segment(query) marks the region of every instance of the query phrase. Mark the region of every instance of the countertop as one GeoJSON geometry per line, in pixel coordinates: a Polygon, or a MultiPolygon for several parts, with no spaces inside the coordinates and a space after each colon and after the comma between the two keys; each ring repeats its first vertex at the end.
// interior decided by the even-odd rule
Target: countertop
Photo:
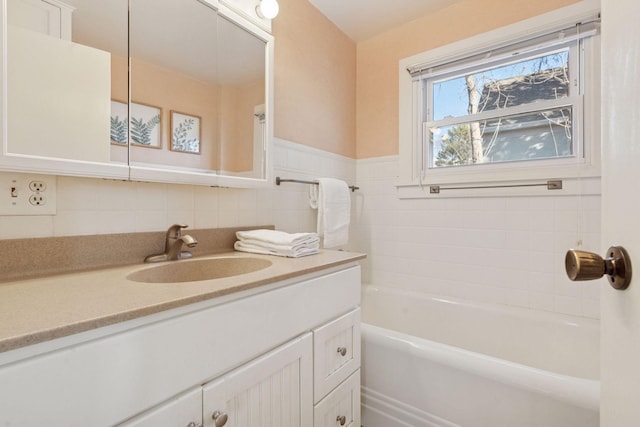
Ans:
{"type": "MultiPolygon", "coordinates": [[[[214,257],[251,257],[269,259],[273,264],[263,270],[231,277],[195,282],[171,283],[142,283],[128,280],[127,276],[136,271],[160,264],[141,264],[2,283],[0,285],[0,353],[94,329],[238,292],[257,288],[261,286],[363,259],[363,254],[339,251],[322,250],[319,254],[298,258],[290,258],[233,252],[204,256],[195,259],[214,257]]],[[[173,262],[190,262],[186,260],[173,262]]]]}

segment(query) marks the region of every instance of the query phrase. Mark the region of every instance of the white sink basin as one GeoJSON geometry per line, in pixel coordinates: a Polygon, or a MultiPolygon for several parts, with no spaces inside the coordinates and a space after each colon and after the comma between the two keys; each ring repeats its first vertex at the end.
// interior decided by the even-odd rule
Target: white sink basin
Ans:
{"type": "Polygon", "coordinates": [[[178,261],[170,262],[160,265],[135,271],[127,276],[127,280],[146,283],[165,283],[201,281],[235,276],[262,270],[272,265],[271,261],[266,259],[247,257],[220,257],[218,258],[210,258],[178,261]]]}

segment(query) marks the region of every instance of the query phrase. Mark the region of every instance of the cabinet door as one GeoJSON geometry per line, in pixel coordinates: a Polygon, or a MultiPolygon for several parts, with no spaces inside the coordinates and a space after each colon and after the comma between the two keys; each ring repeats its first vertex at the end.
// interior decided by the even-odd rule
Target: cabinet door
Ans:
{"type": "Polygon", "coordinates": [[[216,425],[214,416],[228,418],[226,427],[243,427],[247,426],[270,427],[307,427],[312,425],[312,341],[311,334],[306,334],[256,359],[203,387],[203,415],[205,427],[212,427],[216,425]]]}
{"type": "Polygon", "coordinates": [[[314,407],[314,427],[360,427],[361,418],[360,415],[360,371],[359,369],[335,389],[314,407]]]}
{"type": "Polygon", "coordinates": [[[201,426],[202,420],[202,390],[200,386],[181,395],[167,403],[154,408],[147,412],[135,417],[120,425],[122,427],[192,427],[201,426]]]}

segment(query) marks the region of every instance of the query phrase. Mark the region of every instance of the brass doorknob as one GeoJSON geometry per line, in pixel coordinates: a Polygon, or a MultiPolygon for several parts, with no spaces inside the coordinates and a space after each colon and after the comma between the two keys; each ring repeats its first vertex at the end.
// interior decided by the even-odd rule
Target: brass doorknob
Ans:
{"type": "Polygon", "coordinates": [[[565,269],[570,280],[575,281],[581,281],[598,279],[606,274],[612,287],[619,290],[624,290],[629,286],[631,279],[631,265],[629,255],[623,247],[619,246],[613,246],[608,249],[606,258],[603,258],[596,254],[584,251],[570,249],[567,253],[565,259],[565,269]]]}

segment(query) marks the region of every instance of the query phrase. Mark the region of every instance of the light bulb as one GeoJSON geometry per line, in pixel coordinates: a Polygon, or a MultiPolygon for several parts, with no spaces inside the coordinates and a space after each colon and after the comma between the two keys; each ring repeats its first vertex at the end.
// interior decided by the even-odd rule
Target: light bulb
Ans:
{"type": "Polygon", "coordinates": [[[267,19],[271,19],[275,18],[278,14],[279,10],[279,6],[277,0],[261,0],[259,4],[256,7],[256,11],[257,15],[261,18],[267,19]]]}

